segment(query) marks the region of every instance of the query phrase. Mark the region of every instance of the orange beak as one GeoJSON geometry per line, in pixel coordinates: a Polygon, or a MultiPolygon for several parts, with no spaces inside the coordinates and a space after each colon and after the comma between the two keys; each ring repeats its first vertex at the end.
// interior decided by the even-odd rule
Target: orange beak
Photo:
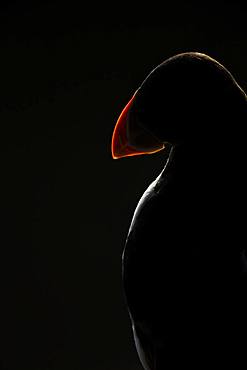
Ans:
{"type": "Polygon", "coordinates": [[[156,138],[142,128],[138,122],[134,119],[130,120],[130,109],[133,104],[136,92],[126,105],[122,111],[118,119],[113,132],[111,150],[113,159],[132,156],[147,154],[152,154],[161,150],[165,147],[163,143],[159,142],[156,138]]]}

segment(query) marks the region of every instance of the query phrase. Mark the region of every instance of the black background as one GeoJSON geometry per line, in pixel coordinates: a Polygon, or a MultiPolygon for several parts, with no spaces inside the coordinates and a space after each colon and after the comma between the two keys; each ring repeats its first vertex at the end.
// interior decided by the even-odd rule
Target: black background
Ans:
{"type": "Polygon", "coordinates": [[[0,5],[0,63],[1,79],[0,84],[1,212],[2,216],[1,227],[0,266],[1,275],[0,368],[6,370],[48,370],[52,369],[81,370],[141,370],[133,342],[130,324],[122,295],[121,274],[121,255],[125,238],[136,203],[147,186],[160,172],[164,159],[163,154],[124,159],[117,161],[111,159],[110,146],[112,131],[119,113],[140,83],[151,70],[165,59],[179,52],[196,51],[207,53],[225,65],[245,90],[247,86],[246,12],[237,1],[204,3],[190,1],[136,4],[115,2],[114,4],[52,1],[9,1],[0,5]]]}

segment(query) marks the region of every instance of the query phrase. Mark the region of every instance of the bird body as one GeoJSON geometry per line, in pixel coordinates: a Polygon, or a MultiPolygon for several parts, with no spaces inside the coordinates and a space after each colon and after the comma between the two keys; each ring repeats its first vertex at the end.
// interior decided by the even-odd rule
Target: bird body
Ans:
{"type": "MultiPolygon", "coordinates": [[[[207,56],[197,53],[186,53],[170,59],[159,66],[147,77],[132,99],[123,118],[118,121],[117,127],[121,126],[121,130],[115,129],[114,141],[119,134],[123,138],[123,127],[127,126],[126,142],[121,141],[121,151],[115,141],[113,147],[115,157],[122,156],[130,154],[133,146],[132,155],[153,152],[155,142],[155,150],[169,150],[169,155],[164,168],[159,176],[151,184],[140,199],[133,216],[127,237],[123,254],[123,284],[125,297],[131,320],[137,350],[144,369],[153,370],[173,369],[187,365],[191,368],[202,368],[201,362],[222,366],[222,358],[228,363],[236,332],[235,317],[237,310],[230,271],[233,263],[232,253],[226,253],[232,234],[236,232],[234,216],[234,201],[236,197],[237,185],[233,184],[232,165],[238,156],[230,149],[231,138],[235,139],[236,134],[232,128],[233,121],[238,131],[241,127],[242,120],[246,119],[246,96],[228,71],[221,65],[207,56]],[[149,134],[153,137],[148,141],[149,134]]],[[[244,299],[241,307],[247,307],[244,299]]]]}

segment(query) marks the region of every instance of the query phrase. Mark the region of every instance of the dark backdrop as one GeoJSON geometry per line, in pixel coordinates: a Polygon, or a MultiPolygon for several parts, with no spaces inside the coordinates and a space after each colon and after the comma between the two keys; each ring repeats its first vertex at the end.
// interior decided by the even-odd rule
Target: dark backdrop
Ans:
{"type": "Polygon", "coordinates": [[[191,50],[207,53],[227,66],[243,88],[247,88],[246,13],[236,1],[225,5],[222,1],[207,3],[184,1],[165,2],[159,7],[156,3],[142,2],[137,8],[134,3],[116,2],[112,5],[69,1],[9,1],[1,4],[0,13],[0,143],[1,222],[0,271],[1,275],[0,368],[6,370],[66,370],[136,370],[141,369],[134,347],[130,324],[122,295],[121,276],[121,255],[127,230],[137,201],[147,186],[159,173],[165,157],[159,154],[115,161],[111,159],[110,146],[112,130],[121,109],[150,70],[165,59],[176,53],[191,50]]]}

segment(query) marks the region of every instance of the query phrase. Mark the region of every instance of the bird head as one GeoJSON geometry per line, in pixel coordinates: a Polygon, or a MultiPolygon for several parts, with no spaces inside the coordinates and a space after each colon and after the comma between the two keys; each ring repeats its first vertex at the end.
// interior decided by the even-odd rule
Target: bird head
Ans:
{"type": "Polygon", "coordinates": [[[205,54],[194,52],[187,52],[170,57],[151,71],[133,95],[119,116],[112,137],[112,155],[114,159],[130,156],[155,153],[166,148],[166,144],[177,145],[189,145],[205,147],[210,143],[217,143],[222,137],[228,133],[224,118],[235,113],[233,109],[236,95],[240,95],[246,99],[245,95],[229,71],[219,62],[205,54]]]}

